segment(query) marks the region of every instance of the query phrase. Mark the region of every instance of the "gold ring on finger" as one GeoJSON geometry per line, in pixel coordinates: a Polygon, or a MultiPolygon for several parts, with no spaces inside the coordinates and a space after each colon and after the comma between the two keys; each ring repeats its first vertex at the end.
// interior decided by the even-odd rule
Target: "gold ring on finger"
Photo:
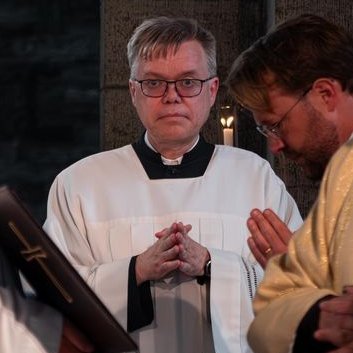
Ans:
{"type": "Polygon", "coordinates": [[[270,247],[269,247],[265,250],[265,254],[267,255],[272,252],[272,248],[270,247]]]}

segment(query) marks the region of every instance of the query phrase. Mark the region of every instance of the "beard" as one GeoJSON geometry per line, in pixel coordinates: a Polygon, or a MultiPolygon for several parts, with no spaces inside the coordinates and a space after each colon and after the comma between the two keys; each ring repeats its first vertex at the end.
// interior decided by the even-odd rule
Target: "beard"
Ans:
{"type": "Polygon", "coordinates": [[[327,165],[329,161],[340,145],[337,129],[334,123],[328,120],[308,102],[305,103],[306,112],[310,128],[306,132],[303,147],[297,151],[287,147],[283,151],[284,155],[288,158],[292,160],[301,167],[308,178],[315,181],[321,180],[327,165]]]}

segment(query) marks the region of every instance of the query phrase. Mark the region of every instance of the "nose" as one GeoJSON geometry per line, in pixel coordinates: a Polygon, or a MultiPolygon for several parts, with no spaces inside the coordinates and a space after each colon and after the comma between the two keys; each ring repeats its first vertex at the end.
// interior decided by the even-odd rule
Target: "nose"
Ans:
{"type": "Polygon", "coordinates": [[[268,143],[270,151],[275,155],[278,154],[284,149],[285,145],[284,141],[279,137],[273,137],[269,136],[268,139],[268,143]]]}
{"type": "Polygon", "coordinates": [[[169,82],[165,93],[163,97],[163,102],[166,103],[180,102],[181,100],[181,98],[178,93],[176,88],[176,84],[174,83],[169,82]]]}

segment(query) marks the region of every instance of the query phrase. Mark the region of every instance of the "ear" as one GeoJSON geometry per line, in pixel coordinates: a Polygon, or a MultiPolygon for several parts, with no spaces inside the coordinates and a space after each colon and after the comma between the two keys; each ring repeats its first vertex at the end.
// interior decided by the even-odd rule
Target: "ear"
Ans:
{"type": "Polygon", "coordinates": [[[219,79],[220,78],[217,77],[213,78],[211,83],[210,86],[210,90],[211,106],[213,106],[215,102],[217,94],[219,87],[219,79]]]}
{"type": "Polygon", "coordinates": [[[135,107],[136,97],[136,87],[135,82],[130,79],[129,82],[129,88],[130,94],[132,101],[132,102],[135,107]]]}
{"type": "Polygon", "coordinates": [[[342,91],[341,87],[338,81],[330,78],[319,78],[313,83],[312,87],[312,91],[316,93],[316,97],[318,98],[320,103],[324,105],[325,109],[330,112],[331,112],[335,109],[338,102],[339,96],[342,91]]]}

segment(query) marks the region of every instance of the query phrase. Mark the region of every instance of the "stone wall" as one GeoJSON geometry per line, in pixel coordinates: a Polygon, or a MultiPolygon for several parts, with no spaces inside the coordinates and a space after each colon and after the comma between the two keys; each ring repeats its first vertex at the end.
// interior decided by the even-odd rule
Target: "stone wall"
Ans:
{"type": "MultiPolygon", "coordinates": [[[[135,27],[141,23],[146,18],[158,16],[191,17],[196,19],[214,34],[217,40],[218,74],[222,83],[226,78],[231,64],[238,53],[249,45],[259,36],[264,33],[265,1],[261,0],[239,0],[235,1],[223,0],[213,1],[181,0],[152,0],[148,1],[134,0],[128,2],[124,0],[102,0],[102,107],[102,145],[105,150],[121,146],[132,142],[142,133],[142,127],[131,104],[128,89],[129,70],[126,55],[126,45],[135,27]]],[[[221,85],[217,101],[203,130],[203,134],[210,143],[221,143],[223,138],[219,116],[220,106],[231,103],[231,98],[227,96],[227,89],[221,85]]],[[[250,118],[240,122],[239,146],[252,150],[262,155],[266,154],[265,141],[255,133],[254,125],[250,118]]]]}
{"type": "MultiPolygon", "coordinates": [[[[129,143],[137,138],[141,132],[142,128],[131,105],[127,85],[129,74],[126,57],[126,44],[133,30],[144,18],[161,15],[194,17],[214,34],[217,40],[219,74],[221,81],[225,79],[231,64],[236,56],[260,36],[272,25],[292,16],[307,12],[316,13],[334,21],[352,30],[353,0],[347,0],[217,0],[202,1],[196,0],[152,0],[148,1],[134,0],[127,2],[123,0],[102,0],[102,90],[101,94],[102,110],[101,114],[102,124],[102,146],[105,150],[129,143]]],[[[289,191],[295,199],[303,216],[307,214],[317,195],[318,185],[305,178],[302,172],[292,163],[282,158],[275,158],[267,151],[266,140],[257,133],[252,119],[245,117],[240,117],[238,135],[239,147],[253,151],[270,160],[276,173],[284,180],[289,191]]],[[[203,132],[208,141],[215,143],[222,143],[221,127],[219,121],[219,109],[222,104],[230,101],[223,86],[221,86],[219,97],[203,132]]]]}
{"type": "MultiPolygon", "coordinates": [[[[127,88],[129,75],[126,57],[126,45],[134,27],[148,16],[166,15],[195,17],[215,34],[218,42],[219,76],[224,81],[230,65],[238,53],[265,32],[270,17],[266,5],[272,3],[273,21],[277,22],[294,15],[305,12],[317,13],[345,26],[352,32],[353,1],[349,0],[217,0],[206,1],[194,0],[100,0],[49,0],[2,0],[0,4],[0,106],[1,118],[0,141],[0,184],[6,183],[18,189],[40,222],[44,221],[47,194],[49,187],[57,173],[76,160],[100,150],[117,147],[135,140],[142,130],[131,106],[127,88]],[[100,10],[103,31],[100,35],[100,10]],[[102,89],[100,94],[99,86],[100,76],[102,89]],[[102,56],[100,75],[100,49],[102,56]],[[101,112],[99,106],[101,100],[101,112]]],[[[307,213],[316,195],[317,186],[306,180],[297,168],[280,159],[274,159],[274,169],[284,180],[298,203],[303,215],[307,213]]],[[[254,126],[250,120],[240,118],[239,145],[266,157],[266,141],[254,131],[254,126]]],[[[220,143],[222,138],[218,115],[219,107],[229,99],[222,85],[219,98],[204,132],[210,142],[220,143]]]]}
{"type": "Polygon", "coordinates": [[[16,188],[40,222],[44,220],[48,189],[56,174],[66,166],[83,157],[99,150],[99,2],[95,0],[52,0],[48,1],[2,0],[0,4],[0,104],[1,118],[0,141],[0,184],[8,184],[16,188]]]}

